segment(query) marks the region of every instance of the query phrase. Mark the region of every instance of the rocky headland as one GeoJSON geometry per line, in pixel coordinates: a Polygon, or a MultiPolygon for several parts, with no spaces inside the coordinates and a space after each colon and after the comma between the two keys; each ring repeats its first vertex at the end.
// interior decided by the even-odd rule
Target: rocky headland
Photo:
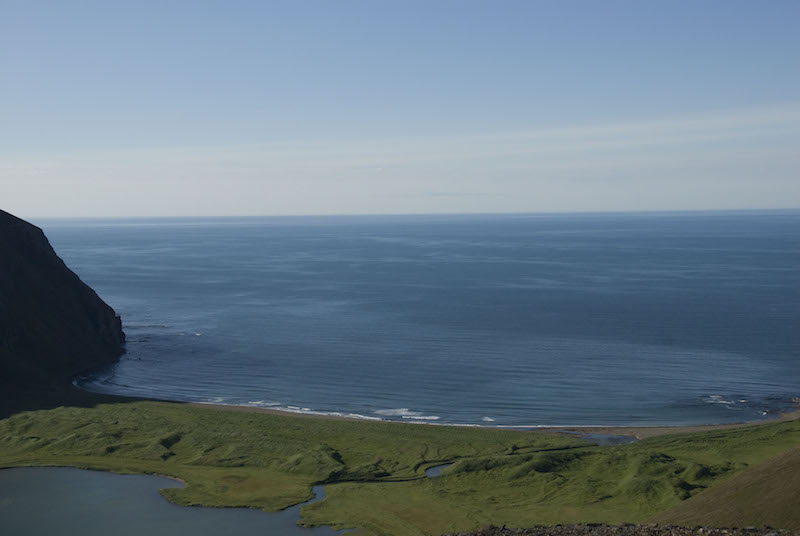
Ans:
{"type": "Polygon", "coordinates": [[[122,354],[125,338],[119,316],[57,256],[41,229],[0,209],[0,393],[0,413],[12,402],[22,402],[26,392],[51,393],[68,391],[71,378],[82,371],[112,363],[122,354]]]}

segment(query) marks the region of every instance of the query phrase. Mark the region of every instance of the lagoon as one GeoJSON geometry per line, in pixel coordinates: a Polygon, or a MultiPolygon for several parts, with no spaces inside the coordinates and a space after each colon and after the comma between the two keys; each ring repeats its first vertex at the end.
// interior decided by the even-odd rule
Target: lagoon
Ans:
{"type": "MultiPolygon", "coordinates": [[[[171,504],[159,494],[158,489],[183,486],[180,482],[162,477],[138,475],[125,475],[68,468],[39,468],[0,469],[0,534],[19,536],[79,535],[84,536],[126,536],[191,534],[195,536],[270,536],[332,536],[340,533],[326,527],[306,528],[297,526],[300,504],[279,512],[264,512],[252,509],[234,508],[190,508],[171,504]]],[[[311,501],[323,499],[321,486],[316,488],[317,498],[311,501]]]]}

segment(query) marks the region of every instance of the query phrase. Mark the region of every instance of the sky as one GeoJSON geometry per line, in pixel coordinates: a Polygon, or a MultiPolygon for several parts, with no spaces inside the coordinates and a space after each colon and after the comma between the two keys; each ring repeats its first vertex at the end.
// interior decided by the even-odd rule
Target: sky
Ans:
{"type": "Polygon", "coordinates": [[[0,208],[23,217],[102,217],[555,212],[800,208],[800,1],[675,0],[625,1],[396,0],[184,1],[76,1],[0,0],[0,208]]]}

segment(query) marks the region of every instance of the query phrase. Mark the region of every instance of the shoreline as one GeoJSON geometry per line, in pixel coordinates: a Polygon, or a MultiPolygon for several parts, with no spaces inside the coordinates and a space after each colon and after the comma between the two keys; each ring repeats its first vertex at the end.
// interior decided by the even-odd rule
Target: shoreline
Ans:
{"type": "Polygon", "coordinates": [[[389,423],[485,429],[505,431],[511,430],[532,432],[566,434],[583,436],[590,435],[599,435],[633,437],[638,440],[657,436],[743,428],[763,424],[789,421],[800,419],[800,407],[767,419],[716,424],[684,425],[599,426],[589,425],[556,426],[544,425],[509,427],[472,424],[452,424],[423,421],[406,420],[402,421],[377,418],[305,412],[297,412],[271,408],[208,402],[174,402],[201,408],[210,408],[222,411],[245,412],[304,418],[315,418],[359,422],[389,423]]]}
{"type": "MultiPolygon", "coordinates": [[[[758,422],[702,426],[538,428],[535,433],[487,427],[400,427],[387,420],[375,425],[355,423],[361,419],[292,413],[274,409],[96,395],[73,388],[72,399],[84,403],[77,407],[25,415],[4,427],[6,440],[0,455],[8,466],[51,466],[166,476],[189,483],[179,490],[163,494],[169,501],[181,506],[240,507],[281,510],[309,499],[308,489],[321,483],[344,485],[331,488],[332,510],[309,509],[303,513],[304,524],[355,527],[373,526],[372,512],[385,512],[388,520],[379,527],[387,533],[400,534],[396,528],[425,517],[423,513],[439,508],[460,508],[453,512],[475,512],[485,524],[498,520],[524,527],[539,523],[646,521],[679,503],[681,490],[723,486],[729,472],[741,472],[746,480],[755,470],[756,484],[777,488],[778,506],[769,510],[774,527],[784,522],[783,506],[793,507],[794,480],[784,465],[762,476],[759,467],[796,447],[800,433],[800,410],[758,422]],[[672,436],[614,448],[580,439],[571,432],[625,432],[640,437],[737,427],[741,430],[672,436]],[[435,486],[403,483],[420,480],[423,469],[463,460],[452,475],[435,486]],[[521,510],[509,519],[507,510],[497,509],[490,497],[539,505],[540,495],[547,498],[543,514],[521,510]],[[629,499],[640,494],[642,479],[660,494],[643,504],[629,499]],[[71,435],[82,441],[59,441],[71,435]],[[36,448],[44,441],[52,448],[36,448]]],[[[438,535],[454,528],[443,523],[429,533],[438,535]]],[[[745,509],[744,527],[755,524],[745,509]]],[[[66,390],[59,390],[63,406],[67,396],[66,390]]]]}
{"type": "Polygon", "coordinates": [[[762,420],[742,421],[731,423],[680,425],[535,425],[528,427],[510,427],[474,424],[450,424],[431,421],[395,420],[373,417],[328,414],[323,412],[297,412],[280,409],[210,402],[195,402],[171,400],[152,397],[130,396],[96,392],[83,389],[70,382],[61,390],[48,389],[46,393],[35,391],[10,392],[5,394],[17,398],[14,394],[28,400],[17,399],[17,403],[0,414],[0,419],[17,412],[52,408],[60,406],[80,406],[104,403],[119,403],[140,401],[178,404],[218,411],[257,413],[287,417],[373,423],[390,423],[465,428],[473,428],[503,431],[518,431],[561,434],[582,436],[599,435],[630,437],[639,440],[656,436],[736,429],[770,423],[790,421],[800,419],[800,403],[795,398],[795,407],[789,411],[762,420]]]}
{"type": "Polygon", "coordinates": [[[134,396],[93,391],[82,388],[77,380],[81,374],[76,374],[70,380],[68,390],[74,393],[103,398],[163,402],[187,405],[193,407],[215,409],[219,411],[248,412],[291,417],[324,419],[356,422],[393,423],[494,430],[551,433],[583,437],[595,435],[602,436],[631,438],[638,440],[659,436],[736,429],[770,423],[790,421],[800,419],[800,397],[789,397],[792,406],[787,410],[762,419],[722,423],[690,424],[596,425],[511,425],[452,423],[445,423],[426,418],[390,419],[362,414],[317,410],[298,406],[296,410],[259,405],[232,404],[219,401],[193,401],[171,400],[154,397],[134,396]]]}
{"type": "Polygon", "coordinates": [[[580,434],[589,435],[594,434],[616,436],[624,436],[633,437],[638,440],[665,435],[684,434],[745,428],[762,424],[791,421],[800,419],[800,407],[764,420],[746,421],[731,423],[692,425],[654,425],[632,426],[602,426],[596,427],[592,426],[584,427],[580,426],[549,428],[545,430],[559,433],[580,434]]]}

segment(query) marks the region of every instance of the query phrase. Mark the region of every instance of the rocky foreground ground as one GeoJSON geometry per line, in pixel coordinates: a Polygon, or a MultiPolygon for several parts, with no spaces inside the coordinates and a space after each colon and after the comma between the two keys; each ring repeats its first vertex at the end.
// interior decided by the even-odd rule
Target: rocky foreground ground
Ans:
{"type": "Polygon", "coordinates": [[[530,528],[518,529],[490,526],[475,532],[465,533],[455,533],[447,536],[800,536],[798,532],[767,528],[743,528],[737,529],[717,528],[646,524],[642,525],[629,524],[619,525],[591,524],[577,524],[573,525],[537,526],[530,528]]]}

